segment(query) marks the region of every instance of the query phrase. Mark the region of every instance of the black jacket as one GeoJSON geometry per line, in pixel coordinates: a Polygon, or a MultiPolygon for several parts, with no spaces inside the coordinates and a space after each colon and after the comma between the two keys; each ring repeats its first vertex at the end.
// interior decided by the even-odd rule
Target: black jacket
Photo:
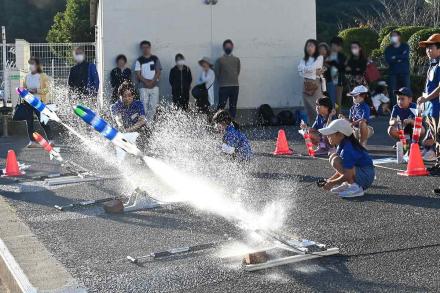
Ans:
{"type": "Polygon", "coordinates": [[[118,90],[121,84],[126,81],[130,82],[132,73],[130,69],[126,68],[122,71],[117,67],[111,71],[110,75],[110,79],[111,85],[113,89],[112,97],[112,101],[118,98],[118,90]]]}
{"type": "Polygon", "coordinates": [[[348,68],[349,66],[351,70],[349,72],[347,69],[347,74],[349,74],[355,76],[363,76],[365,73],[367,66],[368,61],[367,59],[362,57],[358,58],[351,57],[348,61],[347,64],[348,68]]]}
{"type": "Polygon", "coordinates": [[[337,55],[337,60],[329,60],[325,61],[325,64],[328,69],[325,73],[325,77],[327,81],[328,82],[332,80],[331,75],[331,67],[336,67],[338,71],[338,86],[342,86],[345,76],[345,70],[346,56],[342,53],[339,52],[337,55]]]}
{"type": "Polygon", "coordinates": [[[182,97],[185,98],[189,98],[189,94],[191,87],[192,80],[192,76],[190,68],[184,65],[182,70],[181,70],[176,66],[171,69],[169,77],[169,81],[172,88],[172,94],[174,98],[178,98],[182,97]]]}

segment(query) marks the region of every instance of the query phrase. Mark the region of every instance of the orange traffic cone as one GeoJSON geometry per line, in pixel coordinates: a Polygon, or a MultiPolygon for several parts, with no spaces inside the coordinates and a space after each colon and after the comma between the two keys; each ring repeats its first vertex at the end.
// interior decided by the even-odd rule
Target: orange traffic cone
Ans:
{"type": "Polygon", "coordinates": [[[293,154],[293,150],[289,148],[285,132],[282,128],[280,131],[279,129],[278,136],[276,146],[276,148],[273,154],[276,155],[291,155],[293,154]]]}
{"type": "Polygon", "coordinates": [[[419,144],[417,143],[412,143],[410,149],[409,162],[408,160],[407,170],[403,172],[399,172],[398,175],[409,176],[424,176],[429,175],[429,173],[426,168],[423,161],[420,151],[419,144]]]}
{"type": "Polygon", "coordinates": [[[3,176],[8,177],[15,177],[20,176],[24,174],[24,172],[20,171],[18,161],[17,161],[15,152],[13,150],[9,150],[7,155],[6,162],[6,167],[3,171],[3,176]]]}

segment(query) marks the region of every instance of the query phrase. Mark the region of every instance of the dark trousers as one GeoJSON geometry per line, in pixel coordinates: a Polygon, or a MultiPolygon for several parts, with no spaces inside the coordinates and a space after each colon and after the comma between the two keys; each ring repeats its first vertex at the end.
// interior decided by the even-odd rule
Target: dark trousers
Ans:
{"type": "Polygon", "coordinates": [[[179,109],[181,109],[185,111],[187,111],[189,106],[189,94],[188,92],[188,96],[172,96],[172,100],[174,105],[175,106],[179,109]]]}
{"type": "MultiPolygon", "coordinates": [[[[37,117],[39,121],[40,117],[40,112],[25,102],[24,104],[27,109],[28,114],[26,118],[28,135],[30,140],[34,142],[33,134],[35,130],[34,127],[34,112],[37,117]]],[[[49,140],[53,139],[52,138],[51,129],[49,125],[47,124],[41,123],[41,125],[44,130],[46,134],[46,138],[49,140]]]]}
{"type": "Polygon", "coordinates": [[[218,110],[223,109],[225,109],[228,100],[229,98],[229,112],[234,119],[236,116],[237,104],[239,92],[239,86],[229,86],[227,87],[220,87],[219,90],[219,99],[218,110]]]}
{"type": "Polygon", "coordinates": [[[397,102],[396,97],[394,93],[394,90],[398,90],[403,87],[406,87],[410,88],[410,75],[408,74],[390,74],[389,77],[389,94],[392,106],[393,104],[394,106],[397,102]]]}

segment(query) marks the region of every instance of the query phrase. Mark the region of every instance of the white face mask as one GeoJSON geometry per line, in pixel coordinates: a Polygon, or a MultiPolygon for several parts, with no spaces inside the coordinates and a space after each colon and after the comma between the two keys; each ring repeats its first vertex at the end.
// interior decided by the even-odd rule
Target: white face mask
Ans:
{"type": "Polygon", "coordinates": [[[181,66],[185,65],[185,60],[181,59],[182,60],[179,60],[175,63],[179,66],[181,66]]]}
{"type": "Polygon", "coordinates": [[[34,72],[36,71],[36,65],[34,64],[29,64],[29,71],[34,72]]]}
{"type": "Polygon", "coordinates": [[[396,44],[399,42],[399,37],[397,36],[391,36],[390,41],[391,39],[391,43],[396,44]]]}
{"type": "Polygon", "coordinates": [[[83,62],[85,58],[84,54],[75,54],[74,57],[75,61],[79,63],[83,62]]]}
{"type": "Polygon", "coordinates": [[[352,49],[351,51],[353,55],[358,56],[360,51],[359,49],[352,49]]]}

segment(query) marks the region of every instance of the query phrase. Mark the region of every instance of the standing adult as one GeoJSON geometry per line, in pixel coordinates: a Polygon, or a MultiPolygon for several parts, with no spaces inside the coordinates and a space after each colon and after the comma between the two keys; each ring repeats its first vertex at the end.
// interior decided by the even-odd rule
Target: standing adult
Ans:
{"type": "Polygon", "coordinates": [[[112,88],[112,97],[111,102],[112,104],[119,100],[118,90],[119,88],[124,82],[131,82],[131,77],[132,73],[130,69],[126,66],[127,62],[127,59],[125,55],[121,54],[116,57],[116,63],[117,67],[116,67],[111,71],[110,76],[110,80],[112,88]]]}
{"type": "Polygon", "coordinates": [[[347,61],[345,70],[348,75],[349,79],[349,83],[350,89],[352,89],[357,86],[362,85],[367,85],[365,78],[365,74],[367,67],[368,60],[365,56],[364,51],[360,43],[355,41],[350,44],[350,56],[347,61]]]}
{"type": "Polygon", "coordinates": [[[233,119],[236,117],[236,111],[239,92],[239,77],[241,68],[241,64],[240,59],[232,54],[234,47],[232,40],[228,39],[223,42],[224,55],[217,60],[215,66],[215,72],[219,87],[219,99],[218,110],[224,109],[229,98],[229,111],[233,119]]]}
{"type": "Polygon", "coordinates": [[[152,120],[156,111],[156,108],[159,103],[159,90],[158,83],[160,79],[162,68],[159,58],[151,53],[151,43],[145,40],[140,43],[140,48],[142,52],[142,56],[137,59],[135,66],[135,70],[137,78],[139,81],[139,90],[141,102],[143,103],[147,119],[152,120]]]}
{"type": "Polygon", "coordinates": [[[173,104],[179,109],[188,110],[189,101],[191,85],[192,81],[192,75],[191,71],[189,67],[185,65],[185,59],[183,55],[179,53],[175,56],[175,60],[176,64],[171,70],[169,76],[169,80],[172,90],[172,96],[173,104]]]}
{"type": "Polygon", "coordinates": [[[333,37],[330,44],[331,48],[331,52],[329,57],[326,63],[329,68],[329,72],[333,83],[336,87],[335,101],[333,101],[335,104],[335,109],[339,114],[339,109],[341,105],[342,101],[343,88],[345,79],[345,70],[346,56],[342,53],[343,47],[343,39],[339,37],[333,37]]]}
{"type": "Polygon", "coordinates": [[[300,76],[304,78],[303,99],[304,105],[307,115],[309,121],[314,121],[316,117],[315,104],[317,99],[323,96],[321,86],[321,82],[319,77],[322,73],[323,63],[323,57],[319,55],[318,47],[318,43],[315,39],[310,39],[306,41],[304,49],[304,58],[300,62],[298,66],[298,71],[300,76]]]}
{"type": "Polygon", "coordinates": [[[409,57],[410,49],[408,44],[401,41],[401,33],[398,31],[393,31],[390,35],[390,39],[391,43],[385,50],[385,59],[389,66],[388,75],[389,73],[389,82],[390,96],[392,105],[396,104],[396,96],[394,93],[395,90],[405,87],[410,88],[410,70],[409,57]]]}
{"type": "Polygon", "coordinates": [[[321,77],[322,91],[327,94],[330,98],[334,106],[336,99],[336,86],[333,82],[330,69],[331,69],[331,67],[328,62],[329,61],[330,53],[330,48],[328,44],[324,42],[319,44],[318,48],[320,56],[322,56],[324,61],[323,72],[322,76],[321,77]]]}
{"type": "MultiPolygon", "coordinates": [[[[49,83],[48,76],[43,72],[42,67],[38,58],[32,57],[29,61],[29,72],[26,76],[24,82],[24,87],[38,99],[39,99],[46,104],[48,103],[49,83]]],[[[40,121],[40,112],[38,111],[27,103],[23,103],[26,115],[25,119],[27,123],[27,128],[28,134],[30,141],[27,147],[38,147],[39,145],[35,142],[33,137],[34,129],[34,112],[37,117],[40,121]]],[[[50,126],[46,123],[41,123],[41,125],[44,130],[46,134],[46,138],[50,141],[52,139],[50,126]]]]}
{"type": "Polygon", "coordinates": [[[78,46],[73,53],[73,57],[76,63],[70,70],[69,79],[68,77],[69,94],[71,98],[76,99],[93,98],[97,98],[99,87],[99,78],[96,66],[95,64],[87,62],[85,54],[84,49],[78,46]]]}
{"type": "Polygon", "coordinates": [[[200,67],[202,69],[197,80],[197,87],[202,87],[203,90],[199,90],[195,91],[193,89],[193,94],[198,92],[198,96],[193,96],[196,100],[196,106],[199,112],[208,113],[209,108],[210,104],[212,106],[214,102],[214,90],[213,86],[216,78],[214,70],[212,69],[213,65],[208,57],[203,57],[199,62],[200,67]]]}

